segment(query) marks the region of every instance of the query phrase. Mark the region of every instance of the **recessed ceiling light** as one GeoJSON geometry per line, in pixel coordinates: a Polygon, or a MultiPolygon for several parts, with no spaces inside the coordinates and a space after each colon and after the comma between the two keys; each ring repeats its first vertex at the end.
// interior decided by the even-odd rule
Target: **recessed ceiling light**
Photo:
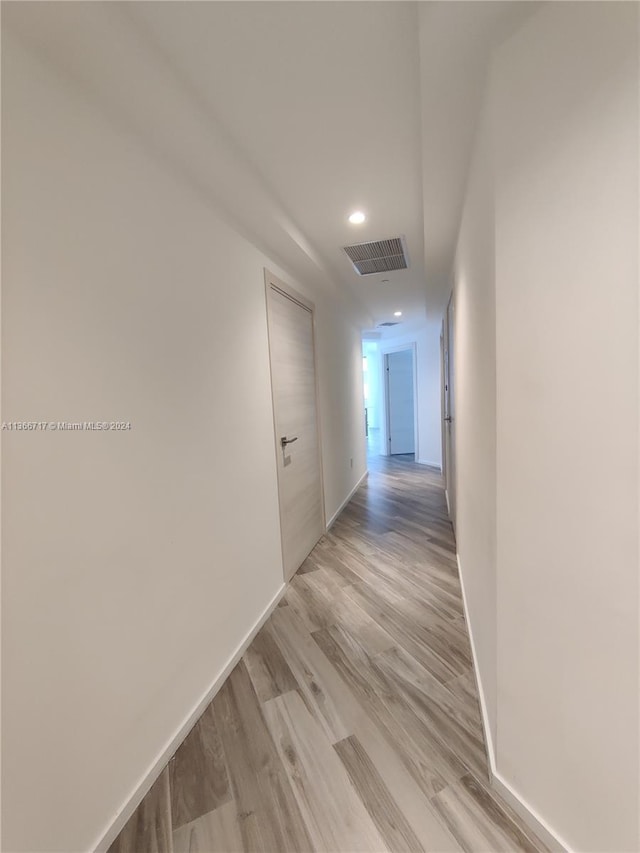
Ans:
{"type": "Polygon", "coordinates": [[[367,219],[364,213],[360,211],[354,211],[349,217],[349,222],[353,224],[361,224],[367,219]]]}
{"type": "Polygon", "coordinates": [[[401,311],[396,311],[395,313],[394,311],[394,316],[397,317],[403,316],[401,311]]]}

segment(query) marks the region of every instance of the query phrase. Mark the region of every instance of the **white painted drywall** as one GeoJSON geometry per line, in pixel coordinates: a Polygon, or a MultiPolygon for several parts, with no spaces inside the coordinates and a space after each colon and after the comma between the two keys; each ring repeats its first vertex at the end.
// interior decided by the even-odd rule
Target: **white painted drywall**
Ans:
{"type": "Polygon", "coordinates": [[[361,340],[359,329],[348,318],[343,305],[321,293],[310,294],[316,305],[316,332],[317,368],[320,387],[320,410],[325,499],[325,519],[329,522],[367,470],[361,340]]]}
{"type": "Polygon", "coordinates": [[[497,768],[575,850],[638,850],[638,554],[636,529],[638,514],[637,450],[638,150],[638,55],[637,4],[549,4],[498,52],[495,62],[497,424],[498,697],[497,768]]]}
{"type": "Polygon", "coordinates": [[[488,98],[472,164],[456,262],[456,333],[458,432],[459,542],[462,570],[494,742],[497,772],[523,803],[572,850],[638,850],[638,418],[638,9],[636,4],[560,4],[546,4],[494,56],[488,98]],[[495,381],[491,366],[495,295],[495,381]],[[479,506],[483,479],[487,484],[487,504],[479,506]],[[495,517],[491,500],[495,476],[495,517]]]}
{"type": "MultiPolygon", "coordinates": [[[[3,419],[7,421],[131,421],[130,432],[3,432],[3,850],[80,851],[93,847],[282,584],[263,270],[265,264],[285,279],[287,274],[221,221],[214,209],[124,129],[104,118],[94,102],[20,44],[3,22],[3,419]]],[[[331,516],[365,471],[359,333],[327,291],[309,294],[316,300],[326,513],[331,516]]]]}
{"type": "MultiPolygon", "coordinates": [[[[403,331],[389,330],[384,333],[379,342],[381,353],[398,348],[405,344],[416,343],[417,381],[418,449],[418,463],[441,467],[442,463],[441,424],[440,353],[440,325],[434,321],[403,331]]],[[[381,425],[383,434],[383,447],[386,440],[386,427],[383,419],[381,425]]]]}
{"type": "Polygon", "coordinates": [[[487,96],[473,154],[455,262],[455,320],[456,470],[457,474],[456,489],[457,549],[464,579],[466,602],[472,627],[475,650],[492,741],[496,738],[496,398],[493,171],[492,167],[490,103],[487,96]]]}

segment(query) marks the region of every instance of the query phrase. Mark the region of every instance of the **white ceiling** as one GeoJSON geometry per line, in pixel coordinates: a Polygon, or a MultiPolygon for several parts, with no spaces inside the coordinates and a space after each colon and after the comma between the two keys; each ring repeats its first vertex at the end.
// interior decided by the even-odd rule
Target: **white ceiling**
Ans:
{"type": "Polygon", "coordinates": [[[3,21],[17,29],[83,85],[102,106],[146,141],[240,229],[297,275],[330,276],[358,307],[363,328],[388,320],[397,309],[412,326],[440,313],[446,297],[474,130],[490,48],[535,9],[532,3],[498,2],[181,2],[79,3],[3,3],[3,21]],[[359,278],[341,249],[345,244],[398,236],[406,237],[410,269],[359,278]],[[346,217],[356,208],[368,214],[365,225],[351,226],[346,217]]]}
{"type": "Polygon", "coordinates": [[[376,322],[392,318],[394,310],[402,310],[405,316],[426,317],[421,182],[418,10],[414,3],[305,2],[193,3],[140,4],[134,12],[199,91],[213,113],[222,122],[341,283],[350,286],[376,322]],[[349,243],[380,239],[405,235],[411,262],[410,269],[382,275],[359,277],[340,248],[349,243]],[[353,227],[346,218],[356,208],[367,212],[367,223],[353,227]]]}
{"type": "Polygon", "coordinates": [[[427,282],[427,302],[430,315],[440,314],[446,305],[451,288],[451,273],[476,123],[482,102],[492,49],[511,34],[541,6],[539,2],[491,2],[424,2],[419,4],[420,25],[419,29],[420,51],[424,236],[427,282]]]}

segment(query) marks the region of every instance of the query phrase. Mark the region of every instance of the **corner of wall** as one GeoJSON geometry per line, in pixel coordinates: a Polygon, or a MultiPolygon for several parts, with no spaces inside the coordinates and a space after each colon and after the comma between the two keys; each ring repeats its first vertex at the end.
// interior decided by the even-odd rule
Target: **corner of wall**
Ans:
{"type": "Polygon", "coordinates": [[[486,753],[489,767],[490,785],[513,810],[538,836],[554,853],[571,853],[571,847],[561,837],[516,790],[501,774],[496,765],[496,751],[493,739],[485,691],[482,679],[465,590],[464,577],[459,554],[456,554],[463,601],[464,613],[471,645],[474,672],[479,697],[486,753]]]}
{"type": "Polygon", "coordinates": [[[486,753],[491,775],[494,776],[496,772],[495,751],[485,692],[483,685],[471,620],[470,615],[461,562],[460,555],[456,553],[458,571],[461,587],[465,620],[468,631],[472,653],[474,673],[478,690],[484,734],[486,753]]]}
{"type": "Polygon", "coordinates": [[[367,478],[369,473],[367,468],[346,497],[328,521],[326,525],[326,532],[328,532],[357,491],[367,478]]]}
{"type": "Polygon", "coordinates": [[[283,581],[281,586],[237,647],[202,697],[196,704],[144,774],[117,814],[90,849],[97,853],[106,853],[175,753],[216,695],[255,637],[277,606],[286,591],[286,585],[283,581]]]}

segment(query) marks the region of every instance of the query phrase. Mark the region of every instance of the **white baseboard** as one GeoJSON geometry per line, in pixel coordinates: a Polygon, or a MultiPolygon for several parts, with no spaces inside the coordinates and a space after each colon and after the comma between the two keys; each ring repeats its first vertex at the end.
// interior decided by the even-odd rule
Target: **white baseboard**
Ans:
{"type": "Polygon", "coordinates": [[[472,623],[470,619],[465,590],[463,574],[459,554],[456,554],[463,601],[464,614],[469,636],[480,704],[491,786],[502,798],[554,853],[572,853],[570,846],[546,822],[507,781],[497,769],[496,764],[496,754],[488,714],[486,700],[474,640],[472,623]]]}
{"type": "Polygon", "coordinates": [[[422,459],[418,459],[417,462],[422,465],[428,466],[436,469],[442,473],[441,463],[437,461],[433,461],[422,459]]]}
{"type": "Polygon", "coordinates": [[[493,770],[491,784],[494,789],[503,799],[537,835],[544,844],[555,853],[572,853],[571,848],[568,843],[563,840],[556,831],[551,828],[546,822],[503,777],[499,772],[493,770]]]}
{"type": "MultiPolygon", "coordinates": [[[[446,488],[445,489],[445,495],[448,515],[451,516],[451,509],[450,505],[448,492],[446,488]]],[[[460,571],[460,568],[459,564],[458,562],[458,567],[460,571]]]]}
{"type": "Polygon", "coordinates": [[[168,742],[127,799],[113,820],[100,836],[98,841],[90,848],[97,853],[105,853],[118,835],[193,727],[213,699],[260,629],[274,610],[286,590],[286,584],[283,583],[238,646],[211,685],[168,742]]]}
{"type": "MultiPolygon", "coordinates": [[[[482,683],[481,675],[476,652],[476,646],[474,641],[472,624],[470,619],[464,583],[464,579],[459,554],[456,553],[456,556],[461,587],[465,620],[469,636],[480,704],[483,727],[484,731],[486,752],[491,774],[494,775],[496,771],[495,762],[495,753],[491,728],[487,708],[485,693],[482,683]]],[[[449,503],[447,494],[447,504],[449,503]]]]}
{"type": "Polygon", "coordinates": [[[327,533],[345,508],[364,481],[368,476],[368,470],[366,470],[335,513],[332,516],[326,526],[327,533]]]}

